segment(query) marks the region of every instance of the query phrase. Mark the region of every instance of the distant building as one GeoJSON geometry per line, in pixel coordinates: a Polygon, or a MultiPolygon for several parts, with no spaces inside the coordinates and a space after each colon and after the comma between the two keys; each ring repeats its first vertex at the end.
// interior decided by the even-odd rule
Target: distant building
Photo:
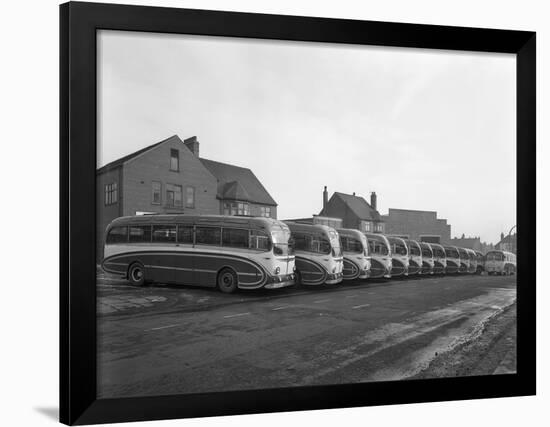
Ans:
{"type": "Polygon", "coordinates": [[[323,208],[317,217],[327,217],[331,220],[337,219],[341,219],[342,223],[342,227],[347,228],[357,229],[364,232],[375,232],[384,233],[384,223],[379,213],[376,209],[377,205],[376,193],[371,193],[371,202],[370,204],[362,197],[351,194],[336,192],[329,199],[326,185],[323,192],[323,208]]]}
{"type": "Polygon", "coordinates": [[[385,223],[386,234],[391,235],[396,235],[402,237],[425,242],[446,244],[450,244],[451,238],[451,228],[446,219],[437,218],[437,212],[433,211],[427,211],[400,209],[389,208],[387,215],[382,215],[382,219],[385,223]]]}
{"type": "Polygon", "coordinates": [[[505,236],[504,233],[501,233],[501,240],[495,245],[495,249],[497,250],[501,250],[511,252],[517,254],[517,233],[505,236]]]}
{"type": "Polygon", "coordinates": [[[182,141],[176,134],[169,138],[125,156],[98,169],[96,173],[98,244],[98,255],[102,253],[103,231],[112,220],[120,216],[161,213],[214,214],[265,216],[277,218],[277,204],[262,184],[250,169],[205,159],[199,157],[199,142],[195,136],[182,141]]]}
{"type": "Polygon", "coordinates": [[[466,238],[464,234],[459,238],[456,237],[451,239],[451,245],[460,247],[469,248],[483,253],[484,255],[488,251],[493,249],[495,245],[484,242],[481,242],[480,237],[467,237],[466,238]]]}
{"type": "Polygon", "coordinates": [[[482,243],[479,237],[467,237],[463,234],[461,238],[452,238],[450,244],[455,246],[472,249],[478,251],[482,251],[482,243]]]}
{"type": "Polygon", "coordinates": [[[287,219],[290,221],[305,224],[325,225],[331,227],[335,229],[343,228],[343,222],[341,218],[337,218],[325,217],[317,215],[313,215],[312,217],[305,218],[287,219]]]}

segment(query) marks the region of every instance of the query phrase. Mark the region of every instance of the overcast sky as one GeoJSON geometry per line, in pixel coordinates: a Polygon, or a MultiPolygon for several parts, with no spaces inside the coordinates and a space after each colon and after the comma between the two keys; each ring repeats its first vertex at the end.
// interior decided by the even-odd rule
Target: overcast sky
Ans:
{"type": "Polygon", "coordinates": [[[361,194],[368,200],[371,191],[377,191],[379,211],[384,215],[389,208],[432,210],[451,224],[452,236],[481,236],[482,240],[496,243],[515,223],[516,176],[515,135],[515,55],[339,45],[106,31],[100,31],[98,38],[98,167],[127,154],[176,134],[183,139],[196,135],[200,142],[201,157],[251,168],[276,201],[279,219],[309,216],[321,210],[323,185],[328,185],[329,196],[335,191],[361,194]]]}

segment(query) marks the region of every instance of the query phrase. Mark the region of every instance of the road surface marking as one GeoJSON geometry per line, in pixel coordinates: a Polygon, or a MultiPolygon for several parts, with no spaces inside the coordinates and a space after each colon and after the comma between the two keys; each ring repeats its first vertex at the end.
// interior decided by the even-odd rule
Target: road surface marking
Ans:
{"type": "Polygon", "coordinates": [[[149,329],[152,331],[155,330],[159,330],[169,328],[180,326],[180,324],[173,324],[169,325],[153,328],[149,329]]]}
{"type": "Polygon", "coordinates": [[[362,304],[364,305],[360,305],[352,307],[352,309],[357,309],[365,307],[370,306],[370,304],[362,304]]]}
{"type": "Polygon", "coordinates": [[[349,295],[345,297],[347,298],[354,298],[358,296],[357,294],[352,294],[354,295],[349,295]]]}
{"type": "Polygon", "coordinates": [[[231,315],[227,315],[223,317],[225,318],[230,318],[242,316],[249,315],[250,313],[251,312],[247,312],[245,313],[239,313],[231,315]]]}
{"type": "Polygon", "coordinates": [[[293,307],[292,305],[286,305],[288,306],[283,306],[274,308],[272,309],[273,311],[280,310],[293,307]]]}
{"type": "Polygon", "coordinates": [[[325,299],[321,300],[319,300],[312,302],[316,304],[324,303],[330,301],[330,299],[325,299]]]}

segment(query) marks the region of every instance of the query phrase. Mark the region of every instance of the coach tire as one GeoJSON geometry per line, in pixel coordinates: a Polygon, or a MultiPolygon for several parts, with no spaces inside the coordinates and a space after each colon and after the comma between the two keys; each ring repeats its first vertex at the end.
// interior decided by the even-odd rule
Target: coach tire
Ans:
{"type": "Polygon", "coordinates": [[[131,284],[135,286],[145,286],[145,270],[143,265],[139,262],[135,262],[129,267],[128,274],[128,279],[131,284]]]}
{"type": "Polygon", "coordinates": [[[224,268],[219,272],[217,280],[217,286],[220,291],[224,293],[232,293],[236,291],[238,286],[238,278],[236,273],[232,269],[228,268],[224,268]]]}

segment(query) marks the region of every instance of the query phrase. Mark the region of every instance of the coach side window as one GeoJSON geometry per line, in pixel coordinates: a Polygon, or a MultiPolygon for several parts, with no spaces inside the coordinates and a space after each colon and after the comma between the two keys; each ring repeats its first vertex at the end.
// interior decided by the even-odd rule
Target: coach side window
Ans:
{"type": "Polygon", "coordinates": [[[221,241],[221,229],[218,227],[196,227],[196,231],[195,242],[197,244],[216,245],[220,245],[221,241]]]}
{"type": "Polygon", "coordinates": [[[148,226],[129,226],[129,243],[143,243],[147,242],[147,243],[151,241],[151,226],[147,225],[148,226]]]}
{"type": "Polygon", "coordinates": [[[180,225],[178,226],[177,235],[177,241],[178,243],[187,244],[193,244],[193,227],[191,226],[186,226],[180,225]]]}
{"type": "Polygon", "coordinates": [[[109,232],[106,241],[107,244],[126,243],[128,239],[128,229],[125,225],[124,227],[113,227],[109,232]]]}
{"type": "Polygon", "coordinates": [[[292,233],[294,239],[295,245],[295,249],[298,250],[308,251],[311,246],[311,240],[312,240],[311,236],[306,234],[292,233]]]}
{"type": "Polygon", "coordinates": [[[176,243],[176,225],[154,225],[153,228],[153,242],[158,243],[176,243]]]}
{"type": "Polygon", "coordinates": [[[248,230],[244,229],[236,229],[224,228],[222,234],[222,244],[224,247],[243,248],[248,248],[249,244],[249,234],[248,230]]]}

